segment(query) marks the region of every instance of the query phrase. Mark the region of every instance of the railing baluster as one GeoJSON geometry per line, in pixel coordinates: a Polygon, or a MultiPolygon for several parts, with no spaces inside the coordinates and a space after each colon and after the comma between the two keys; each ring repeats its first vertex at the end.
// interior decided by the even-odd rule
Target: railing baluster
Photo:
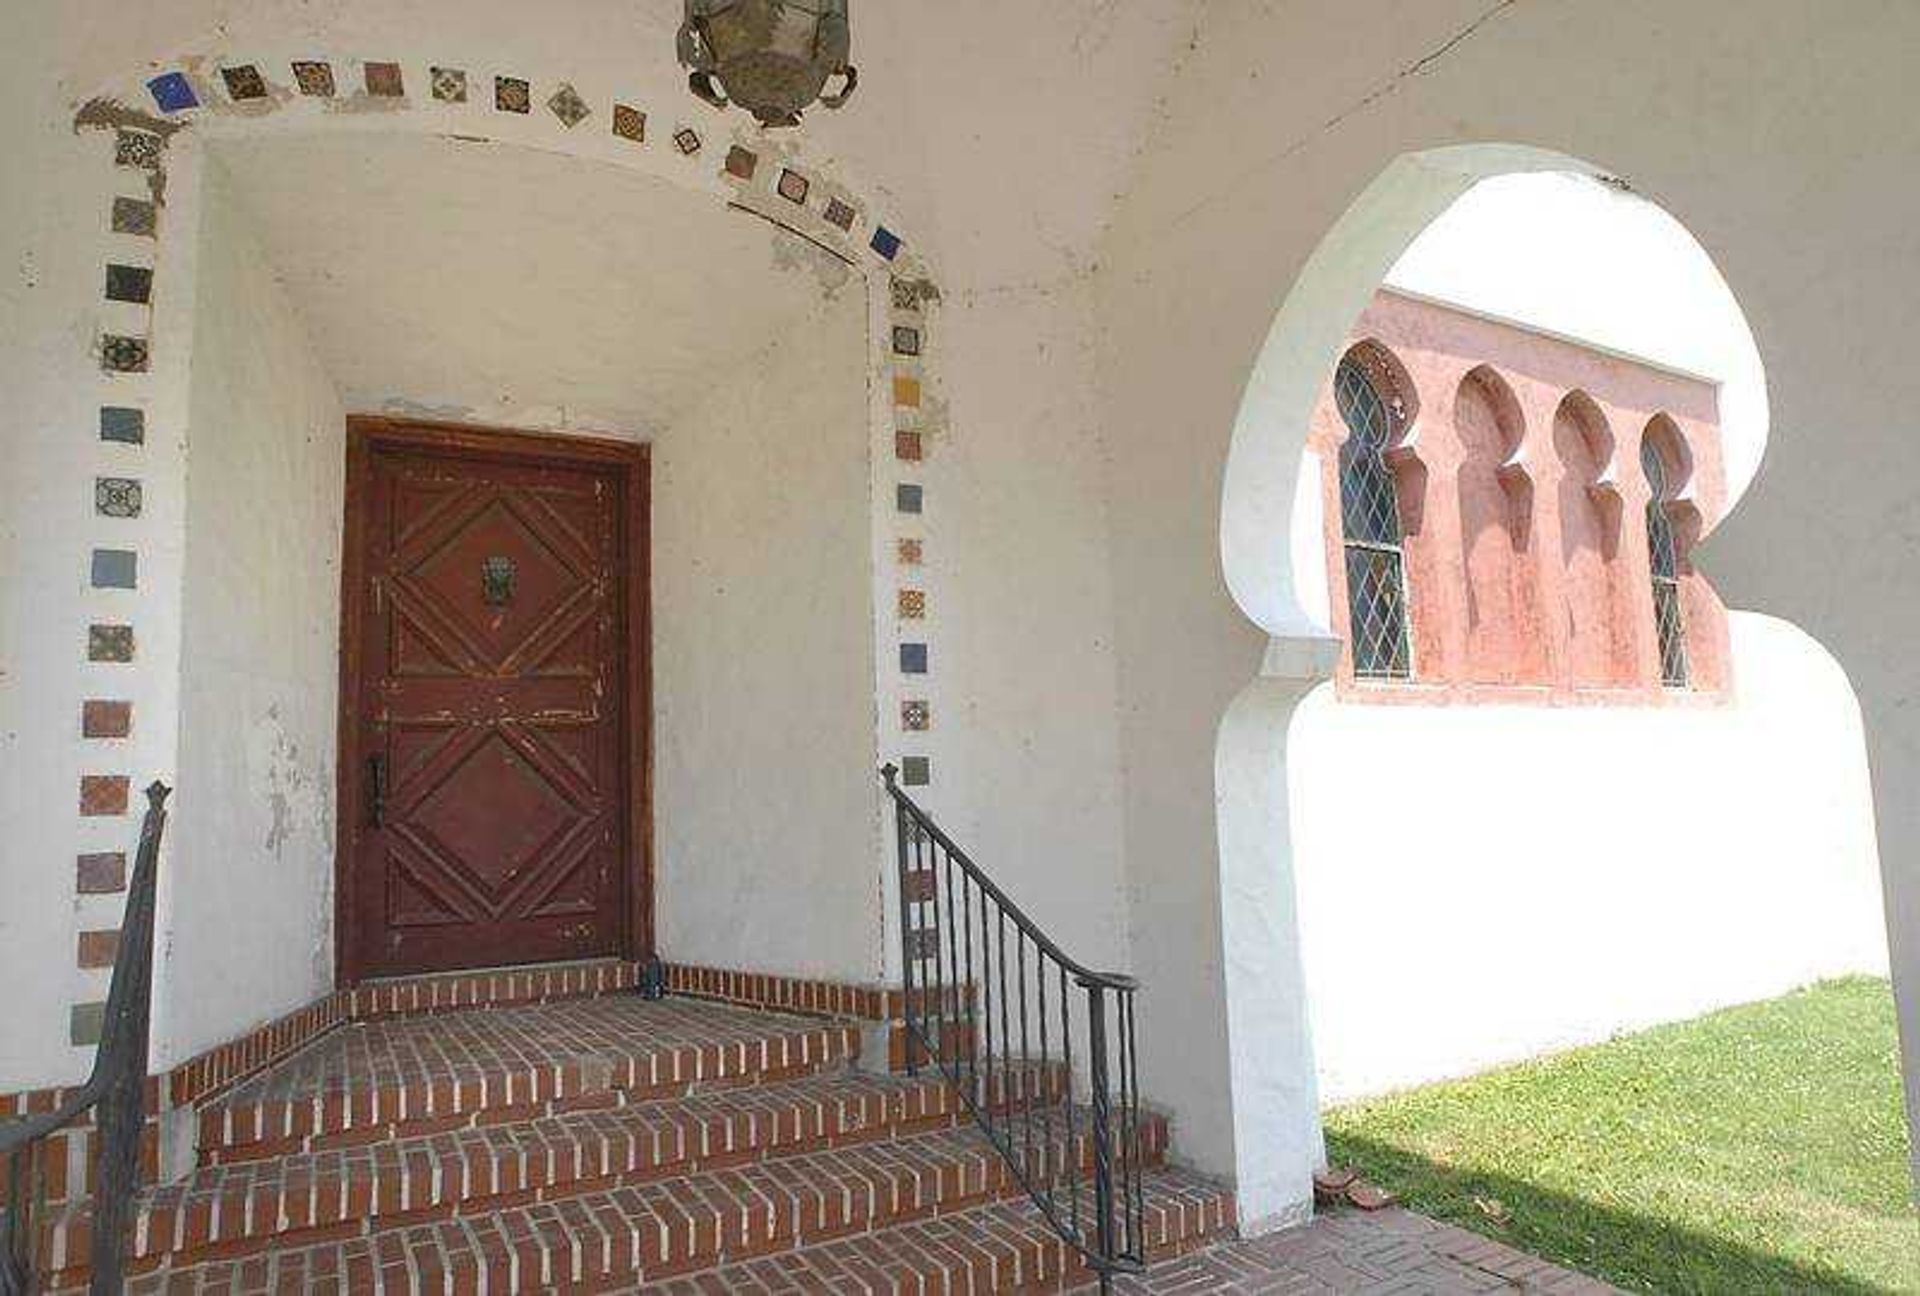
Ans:
{"type": "Polygon", "coordinates": [[[1144,1270],[1144,1153],[1139,1113],[1134,982],[1123,976],[1093,972],[1068,958],[900,789],[891,765],[882,772],[895,807],[901,895],[906,1041],[909,1065],[932,1062],[1057,1233],[1077,1251],[1108,1292],[1115,1274],[1144,1270]],[[1079,1129],[1073,1021],[1077,988],[1087,1012],[1088,1128],[1079,1129]],[[1090,1220],[1082,1214],[1081,1178],[1091,1178],[1090,1220]],[[1013,943],[1013,991],[1007,977],[1009,932],[1013,943]],[[1058,1139],[1054,1133],[1056,1107],[1064,1107],[1058,1139]],[[1020,1055],[1013,1056],[1016,1020],[1020,1055]]]}

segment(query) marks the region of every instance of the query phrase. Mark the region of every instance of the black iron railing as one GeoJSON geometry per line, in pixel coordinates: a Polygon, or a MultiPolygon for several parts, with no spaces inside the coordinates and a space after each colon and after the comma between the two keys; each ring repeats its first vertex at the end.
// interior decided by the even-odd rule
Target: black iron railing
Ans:
{"type": "Polygon", "coordinates": [[[7,1196],[0,1218],[0,1294],[18,1296],[34,1290],[37,1243],[36,1215],[45,1203],[45,1169],[41,1157],[47,1137],[92,1117],[94,1162],[91,1219],[91,1292],[99,1296],[122,1293],[129,1225],[140,1184],[140,1146],[145,1121],[155,899],[159,848],[166,819],[167,787],[157,782],[150,787],[106,1008],[103,1032],[90,1078],[52,1113],[0,1123],[0,1158],[5,1160],[7,1196]]]}
{"type": "Polygon", "coordinates": [[[1048,1222],[1110,1289],[1114,1274],[1139,1273],[1145,1268],[1143,1148],[1135,1047],[1135,982],[1126,976],[1096,972],[1071,959],[900,789],[894,765],[881,771],[894,806],[899,870],[907,1063],[911,1071],[930,1064],[942,1072],[1048,1222]]]}

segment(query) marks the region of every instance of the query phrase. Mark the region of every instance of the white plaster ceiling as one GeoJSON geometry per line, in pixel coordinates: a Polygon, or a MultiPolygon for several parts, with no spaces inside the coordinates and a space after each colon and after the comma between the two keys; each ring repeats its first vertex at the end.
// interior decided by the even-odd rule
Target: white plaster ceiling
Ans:
{"type": "Polygon", "coordinates": [[[210,149],[350,411],[385,410],[523,426],[591,428],[652,437],[666,429],[776,336],[809,326],[827,294],[865,291],[844,264],[762,221],[653,177],[528,149],[431,137],[353,132],[221,141],[210,149]]]}

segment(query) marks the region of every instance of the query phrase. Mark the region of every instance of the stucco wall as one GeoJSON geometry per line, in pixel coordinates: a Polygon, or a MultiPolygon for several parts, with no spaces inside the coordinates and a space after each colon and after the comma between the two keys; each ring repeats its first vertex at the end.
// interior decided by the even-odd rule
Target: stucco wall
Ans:
{"type": "Polygon", "coordinates": [[[673,961],[871,983],[880,977],[884,926],[876,848],[875,750],[866,368],[867,298],[855,278],[810,321],[745,364],[714,375],[710,400],[656,441],[653,458],[657,916],[660,952],[673,961]]]}
{"type": "Polygon", "coordinates": [[[1828,975],[1887,970],[1860,716],[1843,672],[1805,633],[1773,618],[1738,613],[1731,619],[1736,695],[1726,706],[1686,708],[1382,707],[1338,703],[1325,685],[1304,702],[1292,723],[1292,791],[1303,950],[1321,1095],[1330,1102],[1455,1075],[1729,1004],[1765,997],[1828,975]]]}
{"type": "Polygon", "coordinates": [[[179,779],[156,1038],[158,1063],[177,1062],[313,1000],[333,985],[334,812],[344,415],[334,388],[216,160],[207,159],[201,173],[198,273],[189,396],[179,779]]]}

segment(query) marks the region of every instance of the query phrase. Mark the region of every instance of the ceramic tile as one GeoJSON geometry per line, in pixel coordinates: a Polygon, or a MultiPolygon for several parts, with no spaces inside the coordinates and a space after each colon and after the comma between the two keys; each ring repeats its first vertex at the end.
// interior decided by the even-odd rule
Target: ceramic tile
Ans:
{"type": "Polygon", "coordinates": [[[900,781],[904,787],[925,787],[931,784],[931,764],[927,757],[902,757],[900,781]]]}
{"type": "Polygon", "coordinates": [[[70,1044],[75,1047],[91,1047],[99,1044],[103,1035],[106,1005],[104,1001],[73,1005],[70,1010],[70,1044]]]}
{"type": "Polygon", "coordinates": [[[136,445],[144,442],[144,410],[126,407],[102,407],[99,416],[99,434],[102,441],[136,445]]]}
{"type": "Polygon", "coordinates": [[[115,233],[149,237],[155,235],[157,211],[155,204],[150,201],[126,197],[115,197],[112,209],[112,228],[115,233]]]}
{"type": "Polygon", "coordinates": [[[90,739],[113,739],[129,737],[131,730],[131,703],[124,701],[100,700],[86,700],[82,708],[82,737],[90,739]]]}
{"type": "Polygon", "coordinates": [[[88,644],[88,659],[93,662],[112,663],[127,663],[133,660],[135,648],[134,630],[130,625],[104,624],[94,624],[89,627],[88,644]]]}
{"type": "Polygon", "coordinates": [[[691,128],[684,127],[677,131],[674,137],[676,147],[683,155],[690,156],[697,154],[702,149],[702,141],[700,135],[691,128]]]}
{"type": "Polygon", "coordinates": [[[844,231],[850,230],[856,216],[855,209],[837,196],[829,200],[825,212],[825,219],[831,224],[844,231]]]}
{"type": "Polygon", "coordinates": [[[902,484],[897,487],[896,502],[898,511],[907,514],[921,514],[924,510],[924,490],[920,485],[902,484]]]}
{"type": "Polygon", "coordinates": [[[302,94],[311,97],[332,98],[336,93],[336,83],[332,67],[328,62],[311,60],[297,60],[292,62],[291,67],[296,84],[302,94]]]}
{"type": "Polygon", "coordinates": [[[929,673],[930,658],[928,645],[921,643],[905,643],[900,645],[900,666],[902,674],[913,675],[924,675],[929,673]]]}
{"type": "Polygon", "coordinates": [[[200,100],[185,74],[176,71],[162,74],[148,81],[148,87],[156,104],[161,111],[171,113],[197,108],[200,100]]]}
{"type": "Polygon", "coordinates": [[[530,85],[525,79],[497,76],[495,80],[495,106],[498,111],[525,114],[531,110],[530,85]]]}
{"type": "Polygon", "coordinates": [[[468,101],[468,83],[466,70],[436,66],[430,69],[430,80],[432,95],[438,101],[452,103],[464,103],[468,101]]]}
{"type": "Polygon", "coordinates": [[[894,309],[902,311],[917,312],[922,310],[924,302],[924,285],[920,282],[893,277],[890,281],[891,298],[894,309]]]}
{"type": "Polygon", "coordinates": [[[782,197],[795,204],[805,204],[810,190],[810,180],[800,173],[789,168],[783,169],[778,185],[778,191],[782,197]]]}
{"type": "Polygon", "coordinates": [[[920,329],[904,326],[895,326],[892,331],[894,352],[903,356],[916,357],[922,354],[922,335],[920,329]]]}
{"type": "Polygon", "coordinates": [[[894,260],[903,246],[902,241],[898,236],[884,226],[876,227],[871,243],[872,249],[883,258],[889,261],[894,260]]]}
{"type": "Polygon", "coordinates": [[[899,618],[910,620],[924,619],[927,614],[927,596],[924,590],[914,589],[902,589],[897,592],[897,609],[899,618]]]}
{"type": "Polygon", "coordinates": [[[918,431],[901,429],[895,433],[895,451],[897,459],[908,462],[918,462],[924,460],[924,445],[922,433],[918,431]]]}
{"type": "Polygon", "coordinates": [[[910,700],[902,703],[902,729],[909,732],[925,732],[931,729],[930,703],[924,700],[910,700]]]}
{"type": "Polygon", "coordinates": [[[269,95],[263,76],[255,65],[246,64],[221,69],[221,74],[231,99],[238,101],[248,101],[264,99],[269,95]]]}
{"type": "Polygon", "coordinates": [[[369,62],[364,65],[364,79],[367,92],[374,97],[397,98],[405,95],[402,66],[393,62],[369,62]]]}
{"type": "Polygon", "coordinates": [[[76,868],[76,890],[78,894],[87,895],[117,894],[125,891],[127,882],[127,858],[122,851],[77,855],[76,868]]]}
{"type": "Polygon", "coordinates": [[[591,115],[591,108],[571,84],[563,83],[547,101],[548,108],[568,129],[572,129],[591,115]]]}
{"type": "Polygon", "coordinates": [[[116,335],[104,335],[101,340],[101,356],[103,369],[112,372],[136,373],[148,370],[150,360],[148,344],[145,339],[116,335]]]}
{"type": "Polygon", "coordinates": [[[126,550],[96,549],[91,552],[91,583],[94,588],[131,590],[137,588],[137,554],[126,550]]]}
{"type": "Polygon", "coordinates": [[[905,408],[917,408],[921,405],[922,395],[922,386],[919,379],[909,376],[896,376],[894,383],[895,405],[905,408]]]}
{"type": "Polygon", "coordinates": [[[149,132],[121,129],[116,134],[115,160],[119,165],[151,170],[158,169],[163,149],[163,142],[160,136],[149,132]]]}
{"type": "Polygon", "coordinates": [[[899,539],[896,548],[896,557],[899,564],[905,566],[920,566],[924,560],[924,542],[919,539],[899,539]]]}
{"type": "Polygon", "coordinates": [[[615,135],[636,143],[644,143],[646,134],[646,114],[631,105],[617,103],[614,108],[612,119],[612,130],[615,135]]]}
{"type": "Polygon", "coordinates": [[[758,162],[758,155],[743,147],[737,145],[730,148],[725,165],[726,173],[745,182],[752,180],[757,170],[758,162]]]}
{"type": "Polygon", "coordinates": [[[143,492],[141,483],[137,479],[103,477],[96,479],[96,511],[103,516],[118,518],[132,518],[140,515],[143,504],[143,492]]]}
{"type": "Polygon", "coordinates": [[[153,272],[150,268],[110,263],[106,268],[105,295],[108,300],[140,304],[145,304],[150,301],[153,272]]]}
{"type": "Polygon", "coordinates": [[[126,813],[130,798],[130,779],[123,775],[83,775],[80,780],[79,812],[84,816],[93,817],[122,815],[126,813]]]}

